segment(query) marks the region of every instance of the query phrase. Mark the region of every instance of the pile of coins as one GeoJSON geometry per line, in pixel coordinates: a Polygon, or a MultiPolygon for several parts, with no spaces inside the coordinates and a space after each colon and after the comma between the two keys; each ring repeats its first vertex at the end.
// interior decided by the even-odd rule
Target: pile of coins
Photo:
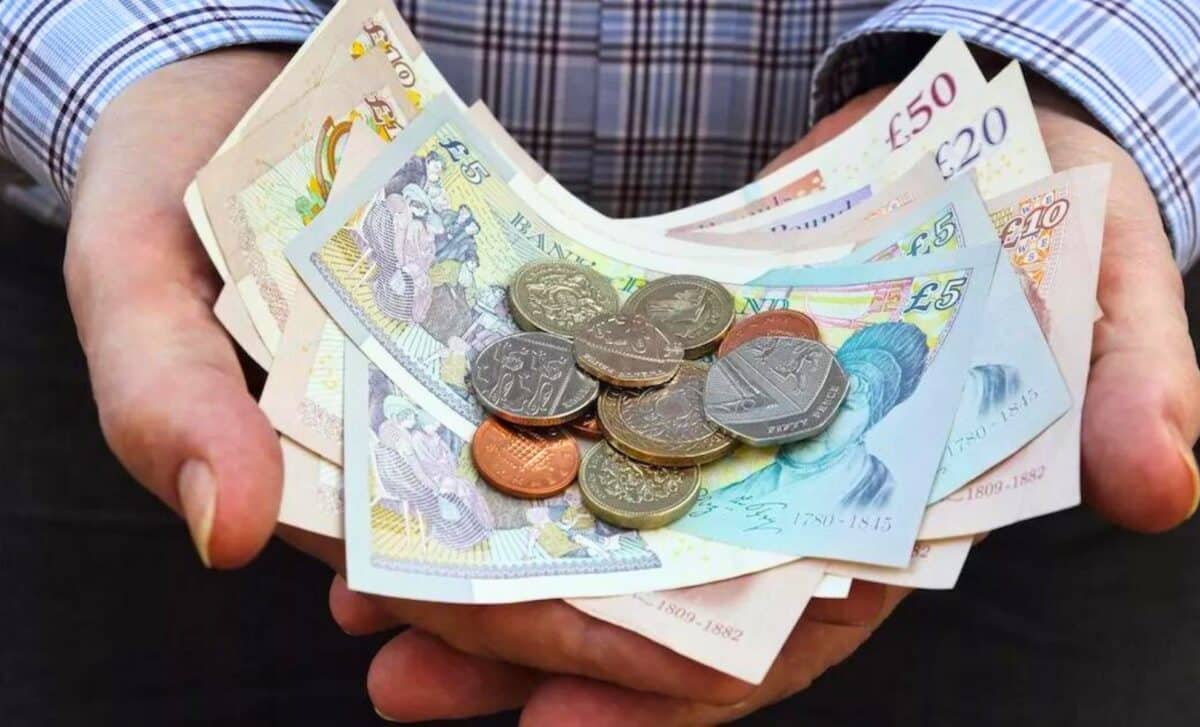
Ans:
{"type": "Polygon", "coordinates": [[[600,520],[637,530],[661,527],[683,516],[697,500],[701,480],[699,466],[728,456],[739,441],[757,446],[777,445],[813,436],[827,427],[847,393],[848,379],[831,351],[819,341],[817,325],[801,312],[782,310],[754,314],[734,325],[734,299],[722,285],[699,276],[679,275],[654,279],[632,294],[623,306],[609,281],[589,267],[564,261],[537,261],[519,268],[507,292],[510,310],[522,332],[503,337],[482,349],[471,367],[470,384],[481,405],[490,414],[476,431],[470,448],[477,470],[488,484],[509,495],[530,498],[549,497],[578,481],[584,505],[600,520]],[[582,455],[572,434],[596,441],[582,455]],[[712,366],[695,360],[716,353],[712,366]]]}

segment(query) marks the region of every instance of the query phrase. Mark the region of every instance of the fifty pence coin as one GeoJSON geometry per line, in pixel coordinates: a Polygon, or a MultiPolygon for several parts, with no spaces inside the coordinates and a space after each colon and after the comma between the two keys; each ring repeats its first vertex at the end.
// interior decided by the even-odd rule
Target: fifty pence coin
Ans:
{"type": "Polygon", "coordinates": [[[717,361],[709,371],[705,391],[705,414],[718,426],[738,439],[759,446],[788,443],[815,436],[829,425],[847,394],[848,378],[831,350],[819,342],[795,337],[760,337],[745,343],[717,361]]]}
{"type": "Polygon", "coordinates": [[[575,480],[580,462],[579,449],[574,440],[560,428],[524,429],[505,424],[492,417],[487,417],[476,430],[471,443],[471,454],[477,471],[486,482],[499,491],[519,498],[542,498],[551,496],[565,489],[575,480]]]}
{"type": "Polygon", "coordinates": [[[528,331],[542,331],[569,337],[573,336],[577,328],[598,315],[617,313],[620,303],[618,295],[608,279],[589,267],[561,260],[547,260],[528,263],[517,270],[508,288],[509,306],[514,319],[521,328],[528,331]]]}
{"type": "Polygon", "coordinates": [[[601,381],[617,386],[635,388],[653,386],[667,382],[676,374],[683,357],[683,349],[678,340],[664,333],[642,316],[619,314],[599,316],[576,330],[574,349],[577,366],[601,381]]]}
{"type": "Polygon", "coordinates": [[[736,323],[721,342],[716,355],[721,358],[745,342],[762,336],[788,336],[820,341],[818,326],[808,315],[798,311],[784,309],[758,313],[747,317],[736,323]]]}
{"type": "Polygon", "coordinates": [[[471,386],[483,407],[498,418],[516,424],[532,426],[551,426],[566,422],[582,414],[598,395],[599,383],[576,367],[570,340],[549,333],[530,332],[513,334],[497,340],[486,346],[477,355],[469,374],[471,386]]]}
{"type": "Polygon", "coordinates": [[[579,475],[579,483],[583,504],[598,518],[613,525],[642,530],[662,527],[678,519],[688,512],[696,501],[700,486],[700,467],[668,468],[642,463],[629,458],[614,449],[605,441],[593,446],[583,457],[579,475]]]}
{"type": "Polygon", "coordinates": [[[684,349],[685,358],[694,359],[713,351],[731,326],[734,318],[734,298],[722,285],[702,277],[689,275],[673,275],[650,281],[627,300],[621,312],[644,316],[664,332],[679,339],[684,349]]]}
{"type": "Polygon", "coordinates": [[[737,443],[706,418],[704,411],[704,393],[708,369],[700,364],[688,362],[682,365],[674,379],[666,385],[650,389],[636,390],[608,388],[601,394],[597,407],[606,438],[612,446],[628,456],[643,462],[665,466],[679,467],[704,464],[721,458],[733,450],[737,443]]]}

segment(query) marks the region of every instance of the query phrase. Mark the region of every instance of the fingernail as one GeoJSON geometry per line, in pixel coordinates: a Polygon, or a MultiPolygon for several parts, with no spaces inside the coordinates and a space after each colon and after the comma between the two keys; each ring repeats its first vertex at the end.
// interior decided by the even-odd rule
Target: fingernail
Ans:
{"type": "Polygon", "coordinates": [[[1185,447],[1182,454],[1185,464],[1190,471],[1193,491],[1193,497],[1192,504],[1187,517],[1189,520],[1195,514],[1200,506],[1200,470],[1198,470],[1196,459],[1191,449],[1185,447]]]}
{"type": "Polygon", "coordinates": [[[392,723],[399,723],[401,720],[394,719],[388,716],[382,712],[376,707],[374,707],[375,712],[379,718],[387,722],[392,723]]]}
{"type": "Polygon", "coordinates": [[[216,504],[216,483],[210,468],[204,461],[193,459],[184,463],[179,472],[177,488],[182,510],[195,546],[204,565],[210,568],[209,546],[216,504]]]}

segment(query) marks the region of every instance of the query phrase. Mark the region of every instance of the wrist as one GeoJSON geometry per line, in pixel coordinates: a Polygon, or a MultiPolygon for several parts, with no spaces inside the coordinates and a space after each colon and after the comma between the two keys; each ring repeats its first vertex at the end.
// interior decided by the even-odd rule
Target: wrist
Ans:
{"type": "MultiPolygon", "coordinates": [[[[174,156],[172,165],[154,164],[154,160],[146,159],[148,164],[174,171],[170,179],[155,179],[158,184],[181,191],[195,171],[207,161],[246,110],[285,66],[291,53],[276,47],[236,47],[217,50],[168,64],[139,79],[118,94],[101,112],[86,142],[80,159],[72,206],[76,209],[96,169],[126,168],[127,164],[120,164],[121,157],[163,153],[174,156]]],[[[98,180],[94,183],[110,185],[114,180],[98,180]]]]}

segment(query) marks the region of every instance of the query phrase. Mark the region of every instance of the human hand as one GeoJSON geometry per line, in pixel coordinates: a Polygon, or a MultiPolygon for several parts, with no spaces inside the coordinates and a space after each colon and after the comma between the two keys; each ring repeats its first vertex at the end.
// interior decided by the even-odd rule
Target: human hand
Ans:
{"type": "Polygon", "coordinates": [[[284,52],[235,48],[170,64],[130,86],[105,108],[87,142],[79,167],[64,265],[68,295],[87,363],[104,436],[119,460],[145,487],[185,517],[202,561],[217,567],[236,567],[254,556],[273,532],[279,504],[282,466],[277,436],[247,390],[235,351],[211,312],[219,281],[193,232],[181,201],[184,188],[252,102],[288,60],[284,52]]]}
{"type": "MultiPolygon", "coordinates": [[[[692,661],[632,632],[590,617],[558,600],[496,606],[457,606],[368,597],[350,592],[340,576],[331,587],[330,604],[335,619],[348,633],[361,634],[409,623],[413,628],[394,637],[377,655],[368,674],[368,692],[381,714],[398,721],[464,717],[524,706],[522,723],[556,725],[582,714],[596,724],[686,724],[719,722],[741,716],[802,689],[831,666],[850,655],[900,602],[907,590],[857,582],[850,599],[812,602],[761,686],[750,685],[692,661]]],[[[821,125],[821,132],[830,136],[854,122],[866,110],[853,103],[821,125]]],[[[808,137],[801,145],[816,146],[808,137]]]]}
{"type": "MultiPolygon", "coordinates": [[[[1098,296],[1104,317],[1095,324],[1091,366],[1083,412],[1082,457],[1084,499],[1089,506],[1117,525],[1143,532],[1161,532],[1182,523],[1196,511],[1200,496],[1200,477],[1192,450],[1200,433],[1200,377],[1184,307],[1182,279],[1174,261],[1157,202],[1135,161],[1083,109],[1041,78],[1028,79],[1041,131],[1055,171],[1097,163],[1111,163],[1112,175],[1107,202],[1098,296]]],[[[883,87],[859,97],[816,126],[806,139],[771,164],[769,170],[831,138],[846,127],[845,118],[858,119],[882,100],[890,88],[883,87]]]]}
{"type": "Polygon", "coordinates": [[[357,636],[412,622],[414,627],[392,638],[375,657],[368,673],[368,693],[381,716],[394,721],[465,718],[523,706],[522,725],[574,724],[584,717],[590,725],[690,724],[722,722],[745,715],[799,690],[854,651],[896,606],[907,590],[856,581],[847,600],[813,599],[763,683],[754,687],[691,661],[641,636],[590,617],[558,600],[498,606],[462,606],[379,599],[351,592],[339,575],[331,586],[329,607],[344,631],[357,636]]]}

